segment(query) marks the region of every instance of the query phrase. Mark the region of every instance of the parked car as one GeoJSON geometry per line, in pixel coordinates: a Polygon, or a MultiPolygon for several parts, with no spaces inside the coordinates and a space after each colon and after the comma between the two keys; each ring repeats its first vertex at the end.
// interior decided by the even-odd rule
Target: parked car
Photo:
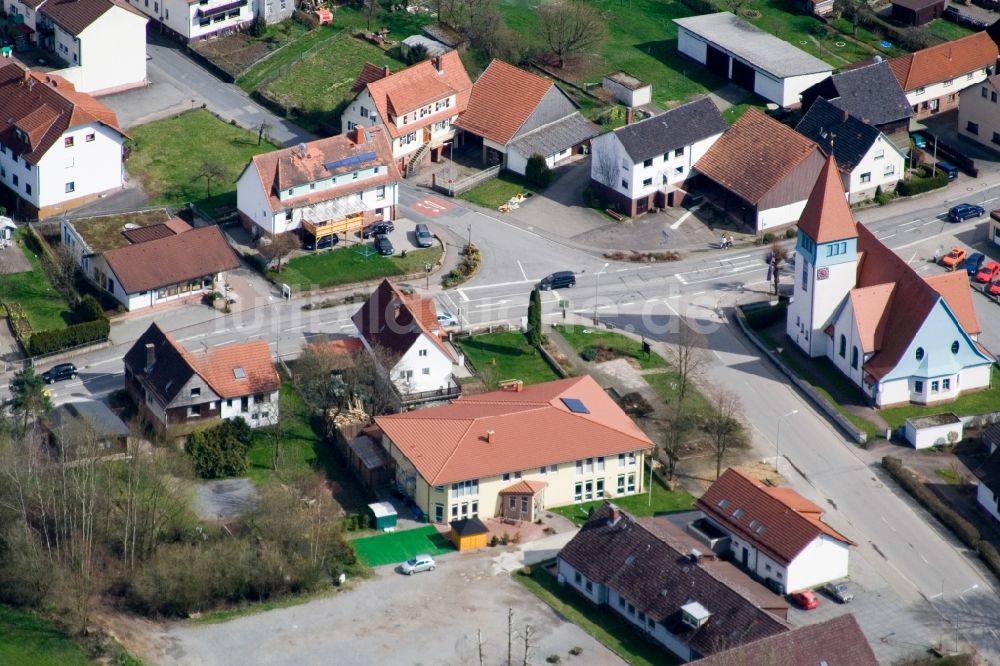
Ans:
{"type": "Polygon", "coordinates": [[[410,575],[425,571],[431,571],[435,570],[436,566],[434,559],[430,555],[424,554],[418,554],[401,565],[400,569],[403,574],[410,575]]]}
{"type": "Polygon", "coordinates": [[[572,271],[560,271],[551,274],[545,277],[539,282],[538,287],[541,290],[549,290],[563,288],[570,288],[574,286],[576,282],[575,275],[572,271]]]}
{"type": "Polygon", "coordinates": [[[974,204],[962,203],[951,208],[948,212],[948,217],[950,221],[955,223],[962,222],[968,219],[982,217],[985,213],[985,208],[974,204]]]}
{"type": "Polygon", "coordinates": [[[940,264],[950,270],[954,270],[956,267],[961,265],[968,253],[963,248],[953,247],[950,252],[940,259],[940,264]]]}
{"type": "Polygon", "coordinates": [[[416,243],[418,247],[425,248],[431,247],[433,245],[434,241],[433,237],[428,228],[425,224],[420,223],[415,226],[415,233],[416,243]]]}
{"type": "Polygon", "coordinates": [[[849,585],[844,582],[828,582],[823,589],[830,597],[839,603],[844,604],[851,602],[854,598],[854,594],[849,585]]]}
{"type": "Polygon", "coordinates": [[[790,593],[790,600],[796,605],[805,610],[811,610],[817,608],[819,605],[819,599],[813,591],[809,590],[805,590],[801,591],[790,593]]]}
{"type": "Polygon", "coordinates": [[[456,317],[447,311],[443,311],[437,314],[437,320],[440,326],[444,327],[457,325],[458,321],[456,317]]]}
{"type": "Polygon", "coordinates": [[[988,261],[983,264],[977,272],[975,276],[976,282],[983,283],[987,283],[992,282],[995,278],[1000,277],[1000,264],[993,261],[988,261]]]}
{"type": "Polygon", "coordinates": [[[985,256],[981,253],[976,252],[968,255],[963,264],[969,276],[974,277],[981,267],[985,260],[985,256]]]}
{"type": "Polygon", "coordinates": [[[952,21],[957,22],[961,15],[959,11],[956,7],[952,6],[947,6],[942,13],[942,17],[948,19],[952,21]]]}
{"type": "Polygon", "coordinates": [[[375,222],[363,228],[362,233],[362,237],[367,239],[382,234],[387,234],[393,231],[395,227],[393,223],[389,221],[385,221],[381,222],[375,222]]]}
{"type": "Polygon", "coordinates": [[[375,236],[374,247],[379,254],[385,256],[392,256],[394,253],[394,249],[389,237],[383,233],[375,236]]]}
{"type": "Polygon", "coordinates": [[[918,133],[911,134],[911,138],[915,147],[919,149],[925,149],[927,145],[926,138],[922,134],[918,133]]]}
{"type": "Polygon", "coordinates": [[[939,161],[936,165],[937,168],[945,173],[949,182],[957,179],[959,171],[955,165],[945,161],[939,161]]]}
{"type": "Polygon", "coordinates": [[[304,249],[311,251],[317,250],[328,249],[339,243],[339,235],[337,234],[323,236],[318,242],[315,239],[309,240],[304,244],[304,249]]]}
{"type": "Polygon", "coordinates": [[[1000,299],[1000,279],[995,279],[987,285],[984,289],[984,294],[1000,299]]]}
{"type": "Polygon", "coordinates": [[[43,372],[41,376],[47,385],[55,382],[75,378],[77,375],[77,367],[72,363],[63,363],[54,366],[47,371],[43,372]]]}

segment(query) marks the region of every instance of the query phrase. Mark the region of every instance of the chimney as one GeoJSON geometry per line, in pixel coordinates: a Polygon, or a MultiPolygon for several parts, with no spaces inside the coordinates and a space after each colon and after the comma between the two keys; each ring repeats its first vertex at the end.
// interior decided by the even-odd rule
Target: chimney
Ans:
{"type": "Polygon", "coordinates": [[[486,431],[486,440],[488,444],[495,444],[495,432],[492,428],[486,431]]]}
{"type": "Polygon", "coordinates": [[[390,67],[386,65],[387,66],[383,66],[383,77],[387,77],[390,76],[391,72],[390,67]]]}
{"type": "Polygon", "coordinates": [[[155,364],[155,347],[153,343],[148,343],[145,345],[146,353],[146,359],[145,372],[149,372],[155,364]]]}
{"type": "Polygon", "coordinates": [[[366,134],[365,130],[361,127],[356,127],[354,131],[355,135],[353,138],[354,143],[357,145],[362,145],[366,143],[366,134]]]}
{"type": "Polygon", "coordinates": [[[702,558],[702,554],[699,550],[695,548],[691,548],[688,555],[689,560],[694,563],[698,563],[702,558]]]}
{"type": "Polygon", "coordinates": [[[621,510],[614,503],[609,505],[611,511],[608,524],[613,526],[620,520],[621,516],[621,510]]]}
{"type": "Polygon", "coordinates": [[[626,125],[632,124],[634,120],[634,111],[632,107],[628,107],[626,111],[626,117],[625,121],[626,125]]]}
{"type": "Polygon", "coordinates": [[[846,122],[848,121],[849,115],[848,111],[845,108],[842,112],[843,121],[846,122]]]}
{"type": "Polygon", "coordinates": [[[512,392],[522,392],[524,385],[522,380],[517,379],[513,380],[503,380],[499,385],[500,390],[512,392]]]}
{"type": "Polygon", "coordinates": [[[441,63],[440,56],[435,56],[431,58],[431,60],[433,65],[436,71],[439,73],[442,71],[441,67],[441,63]]]}

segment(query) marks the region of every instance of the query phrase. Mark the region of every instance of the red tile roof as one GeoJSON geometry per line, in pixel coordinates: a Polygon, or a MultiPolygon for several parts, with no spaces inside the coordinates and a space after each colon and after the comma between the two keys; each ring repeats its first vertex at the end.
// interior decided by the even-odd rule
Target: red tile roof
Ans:
{"type": "Polygon", "coordinates": [[[391,74],[391,71],[388,66],[382,67],[366,62],[363,66],[351,89],[351,93],[357,93],[364,89],[368,84],[379,80],[391,74]]]}
{"type": "Polygon", "coordinates": [[[549,80],[494,58],[473,86],[467,110],[456,122],[457,126],[501,145],[506,145],[525,122],[554,84],[549,80]]]}
{"type": "Polygon", "coordinates": [[[548,483],[541,481],[520,480],[512,485],[505,488],[500,491],[499,495],[520,494],[535,494],[546,487],[548,483]]]}
{"type": "Polygon", "coordinates": [[[832,154],[827,156],[825,164],[819,175],[798,223],[798,228],[817,243],[825,243],[837,240],[856,238],[855,222],[848,203],[835,159],[832,154]]]}
{"type": "Polygon", "coordinates": [[[695,165],[695,169],[754,206],[796,167],[819,149],[813,141],[752,107],[716,141],[695,165]]]}
{"type": "Polygon", "coordinates": [[[886,283],[867,287],[853,289],[850,293],[852,309],[859,333],[862,351],[866,354],[875,352],[882,348],[888,321],[884,314],[890,302],[896,283],[886,283]]]}
{"type": "Polygon", "coordinates": [[[452,362],[456,360],[454,356],[437,335],[433,334],[424,323],[424,319],[433,319],[436,325],[436,308],[432,317],[423,311],[429,305],[433,308],[433,300],[423,299],[419,302],[420,308],[413,308],[415,301],[406,297],[386,279],[379,286],[362,307],[353,315],[352,320],[361,335],[372,346],[377,345],[391,355],[390,361],[394,364],[406,353],[421,336],[427,336],[452,362]]]}
{"type": "Polygon", "coordinates": [[[981,329],[974,306],[967,276],[961,274],[961,270],[927,277],[924,280],[944,299],[964,330],[973,335],[980,333],[981,329]]]}
{"type": "Polygon", "coordinates": [[[189,354],[193,360],[195,369],[217,394],[222,398],[233,398],[253,394],[277,391],[280,386],[280,379],[274,367],[268,342],[264,340],[255,340],[212,348],[207,352],[189,354]],[[235,372],[241,368],[243,377],[237,377],[235,372]]]}
{"type": "Polygon", "coordinates": [[[438,485],[593,457],[613,455],[652,448],[652,442],[589,375],[526,387],[522,391],[504,390],[460,398],[448,405],[377,418],[376,423],[429,484],[438,485]],[[573,413],[562,398],[582,400],[589,413],[573,413]]]}
{"type": "Polygon", "coordinates": [[[102,16],[113,8],[117,7],[142,18],[147,20],[145,15],[122,0],[46,0],[39,11],[73,36],[77,36],[102,16]]]}
{"type": "Polygon", "coordinates": [[[199,279],[204,276],[238,268],[239,261],[217,226],[193,229],[183,233],[106,251],[103,256],[108,265],[117,277],[123,289],[131,294],[199,279]]]}
{"type": "Polygon", "coordinates": [[[305,143],[306,153],[304,158],[297,146],[260,154],[253,157],[247,168],[255,168],[268,200],[272,212],[305,206],[342,197],[353,192],[359,192],[379,185],[398,182],[401,177],[392,154],[390,143],[386,136],[385,126],[375,126],[305,143]],[[282,200],[277,195],[281,191],[373,166],[381,166],[384,173],[363,180],[353,181],[282,200]],[[372,152],[376,153],[373,159],[328,170],[326,164],[372,152]]]}
{"type": "Polygon", "coordinates": [[[0,131],[0,142],[12,149],[22,158],[35,165],[67,129],[90,124],[103,124],[121,135],[126,136],[119,126],[115,113],[89,95],[77,92],[70,82],[58,75],[29,72],[19,65],[9,61],[0,68],[0,115],[5,123],[0,131]],[[24,133],[25,139],[19,138],[14,132],[18,129],[24,133]]]}
{"type": "MultiPolygon", "coordinates": [[[[457,51],[450,51],[440,56],[426,60],[367,84],[367,89],[390,136],[396,138],[444,119],[458,115],[465,111],[472,85],[457,51]],[[456,96],[456,103],[444,110],[420,118],[401,127],[394,125],[393,116],[403,116],[429,103],[452,95],[456,96]]],[[[363,67],[359,80],[366,73],[363,67]]]]}
{"type": "Polygon", "coordinates": [[[974,34],[908,54],[889,60],[889,65],[904,91],[909,92],[921,87],[948,80],[967,74],[976,70],[995,66],[998,55],[998,46],[986,32],[979,32],[974,34]]]}
{"type": "Polygon", "coordinates": [[[783,565],[788,565],[815,539],[825,536],[850,545],[856,544],[821,521],[822,509],[789,489],[769,487],[735,469],[728,469],[695,504],[712,519],[754,545],[783,565]],[[743,513],[737,518],[734,513],[742,509],[743,513]]]}

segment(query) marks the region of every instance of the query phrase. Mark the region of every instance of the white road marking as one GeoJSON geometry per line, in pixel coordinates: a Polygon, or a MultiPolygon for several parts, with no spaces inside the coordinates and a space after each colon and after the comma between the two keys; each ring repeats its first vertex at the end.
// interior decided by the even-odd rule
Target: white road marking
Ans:
{"type": "Polygon", "coordinates": [[[674,275],[675,276],[681,284],[687,284],[687,280],[679,273],[674,275]]]}
{"type": "Polygon", "coordinates": [[[884,236],[880,236],[879,239],[879,240],[883,240],[896,236],[896,233],[892,233],[884,236]]]}
{"type": "Polygon", "coordinates": [[[902,223],[898,225],[900,228],[915,224],[919,222],[920,222],[919,218],[918,220],[914,220],[909,222],[902,223]]]}
{"type": "Polygon", "coordinates": [[[921,226],[926,226],[938,223],[938,221],[936,220],[932,220],[927,222],[926,222],[921,226]]]}
{"type": "Polygon", "coordinates": [[[517,263],[520,270],[522,274],[522,276],[524,280],[528,280],[528,279],[521,263],[518,259],[517,263]]]}
{"type": "Polygon", "coordinates": [[[993,201],[997,199],[999,197],[993,197],[988,199],[987,199],[982,203],[988,203],[993,201]]]}
{"type": "Polygon", "coordinates": [[[620,268],[618,269],[617,269],[613,272],[624,272],[630,270],[627,268],[620,268]]]}
{"type": "Polygon", "coordinates": [[[698,209],[703,204],[697,204],[689,210],[682,215],[677,221],[670,225],[670,229],[674,230],[678,229],[680,225],[698,209]]]}
{"type": "Polygon", "coordinates": [[[466,302],[470,300],[468,296],[465,293],[463,289],[456,289],[457,292],[463,301],[467,301],[466,302]]]}
{"type": "Polygon", "coordinates": [[[477,309],[486,308],[490,308],[498,306],[505,305],[511,301],[505,299],[505,300],[498,301],[487,303],[482,304],[474,306],[477,309]]]}
{"type": "Polygon", "coordinates": [[[528,283],[537,282],[537,280],[524,279],[520,281],[515,281],[485,285],[479,285],[461,288],[456,290],[462,295],[464,300],[468,300],[468,298],[464,292],[469,291],[508,286],[525,284],[528,283]]]}

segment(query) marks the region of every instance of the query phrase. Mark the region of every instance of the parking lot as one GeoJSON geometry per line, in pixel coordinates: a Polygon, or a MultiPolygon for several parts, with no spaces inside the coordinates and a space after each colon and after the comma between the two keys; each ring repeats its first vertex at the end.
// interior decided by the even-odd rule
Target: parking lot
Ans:
{"type": "MultiPolygon", "coordinates": [[[[393,249],[393,254],[397,255],[402,252],[420,248],[416,236],[416,222],[407,218],[399,218],[391,223],[394,229],[387,234],[393,249]]],[[[335,249],[350,245],[363,243],[372,246],[374,242],[374,236],[367,238],[362,238],[361,232],[351,232],[346,238],[341,234],[336,244],[319,250],[319,252],[329,249],[335,249]]],[[[294,252],[291,257],[308,255],[315,251],[305,250],[294,252]]],[[[307,242],[312,240],[311,236],[303,232],[303,237],[307,242]]],[[[433,242],[438,243],[436,237],[433,242]]]]}

